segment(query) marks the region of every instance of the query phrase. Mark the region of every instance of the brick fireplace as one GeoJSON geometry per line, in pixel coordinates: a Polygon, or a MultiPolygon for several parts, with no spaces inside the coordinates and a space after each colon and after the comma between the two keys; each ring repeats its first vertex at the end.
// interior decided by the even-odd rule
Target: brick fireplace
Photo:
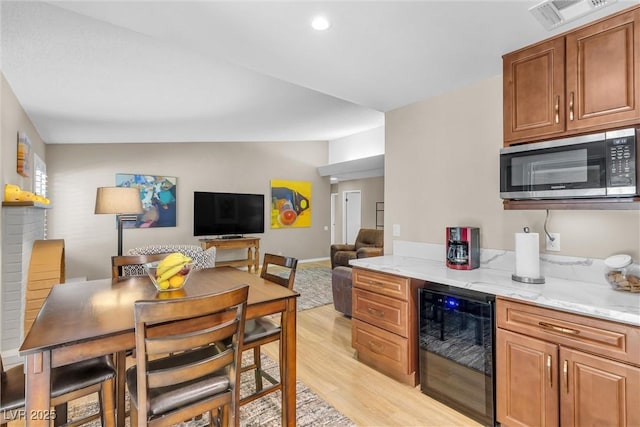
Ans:
{"type": "Polygon", "coordinates": [[[46,209],[38,206],[7,206],[3,203],[2,210],[2,279],[0,285],[0,348],[4,362],[8,366],[22,361],[18,354],[18,349],[23,339],[23,323],[25,294],[29,264],[34,241],[45,239],[45,215],[46,209]]]}

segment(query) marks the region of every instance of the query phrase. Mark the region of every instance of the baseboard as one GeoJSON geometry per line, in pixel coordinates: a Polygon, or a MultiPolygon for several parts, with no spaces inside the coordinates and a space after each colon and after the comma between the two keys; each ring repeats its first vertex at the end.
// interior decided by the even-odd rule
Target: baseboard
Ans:
{"type": "Polygon", "coordinates": [[[301,260],[298,261],[298,264],[303,263],[318,262],[331,260],[330,259],[329,257],[324,257],[322,258],[316,258],[301,260]]]}

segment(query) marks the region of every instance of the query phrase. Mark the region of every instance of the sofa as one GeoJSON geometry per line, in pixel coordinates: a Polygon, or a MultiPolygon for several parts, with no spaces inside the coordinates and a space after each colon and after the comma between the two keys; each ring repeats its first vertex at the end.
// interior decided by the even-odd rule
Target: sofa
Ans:
{"type": "MultiPolygon", "coordinates": [[[[211,268],[215,266],[216,250],[215,246],[204,250],[199,245],[181,244],[164,244],[162,245],[150,245],[131,249],[127,251],[126,255],[147,255],[178,252],[182,253],[186,256],[191,257],[194,263],[194,269],[198,270],[206,268],[211,268]]],[[[128,275],[141,275],[145,273],[140,266],[128,266],[129,269],[133,269],[140,268],[141,271],[122,271],[128,275]]]]}
{"type": "Polygon", "coordinates": [[[333,269],[339,266],[350,267],[349,260],[354,259],[383,255],[383,240],[384,234],[383,230],[362,228],[359,231],[354,244],[335,244],[331,245],[330,250],[331,268],[333,269]]]}
{"type": "Polygon", "coordinates": [[[337,311],[343,313],[346,317],[351,317],[352,313],[352,268],[342,266],[338,266],[332,270],[332,293],[334,308],[337,311]]]}

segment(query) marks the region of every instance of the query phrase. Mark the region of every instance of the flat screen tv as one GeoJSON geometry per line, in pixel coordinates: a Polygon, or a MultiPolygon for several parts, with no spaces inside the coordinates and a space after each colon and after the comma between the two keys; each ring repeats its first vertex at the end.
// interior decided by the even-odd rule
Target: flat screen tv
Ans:
{"type": "Polygon", "coordinates": [[[241,236],[245,234],[264,233],[265,214],[264,195],[260,194],[229,193],[211,192],[196,192],[194,194],[194,236],[241,236]]]}

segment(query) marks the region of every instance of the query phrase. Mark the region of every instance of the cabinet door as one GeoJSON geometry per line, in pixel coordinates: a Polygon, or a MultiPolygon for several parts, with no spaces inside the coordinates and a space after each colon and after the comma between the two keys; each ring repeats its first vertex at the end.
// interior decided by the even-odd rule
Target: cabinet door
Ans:
{"type": "Polygon", "coordinates": [[[581,352],[561,347],[560,352],[560,360],[562,364],[562,371],[560,388],[561,426],[622,426],[640,426],[640,368],[581,352]]]}
{"type": "Polygon", "coordinates": [[[567,130],[580,130],[592,127],[611,127],[636,122],[640,117],[640,109],[638,105],[640,98],[640,82],[638,78],[640,63],[640,10],[636,9],[629,12],[600,22],[568,34],[566,38],[566,80],[567,130]]]}
{"type": "Polygon", "coordinates": [[[547,342],[507,331],[498,328],[496,340],[496,389],[497,419],[502,425],[511,426],[557,426],[559,418],[558,397],[558,366],[557,362],[558,346],[547,342]]]}
{"type": "Polygon", "coordinates": [[[565,130],[565,96],[564,83],[565,79],[564,59],[565,49],[564,38],[560,37],[538,44],[532,47],[508,54],[503,57],[503,126],[505,143],[539,139],[549,135],[560,133],[565,130]]]}

